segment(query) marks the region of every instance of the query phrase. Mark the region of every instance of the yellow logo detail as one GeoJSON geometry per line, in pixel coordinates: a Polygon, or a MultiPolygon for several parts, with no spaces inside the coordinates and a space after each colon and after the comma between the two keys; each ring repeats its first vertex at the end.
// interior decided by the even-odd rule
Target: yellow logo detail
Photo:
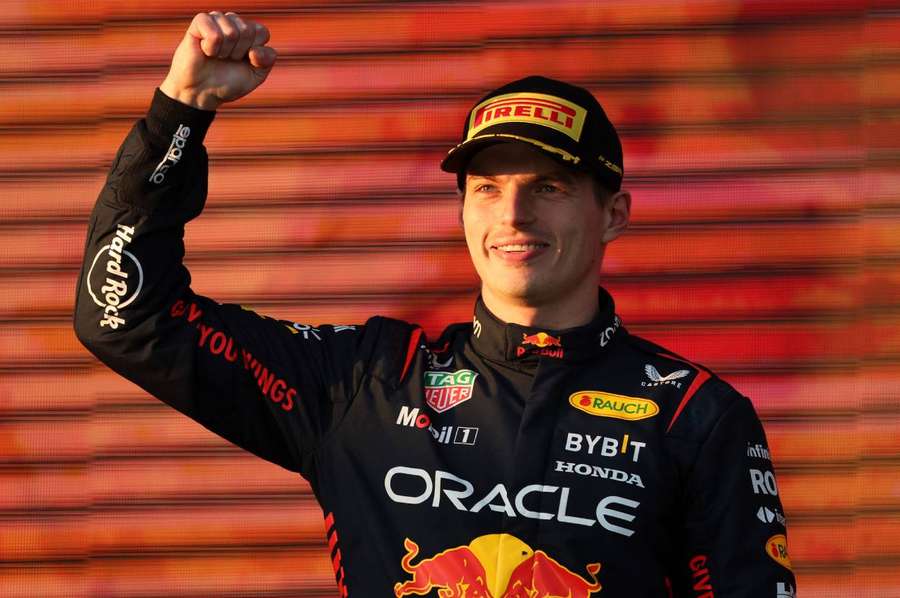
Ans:
{"type": "Polygon", "coordinates": [[[569,401],[572,406],[594,416],[609,417],[632,421],[653,417],[659,413],[659,406],[652,400],[598,391],[578,391],[569,396],[569,401]]]}
{"type": "Polygon", "coordinates": [[[766,544],[766,552],[775,561],[789,570],[792,570],[792,567],[788,552],[786,536],[781,534],[770,537],[766,544]]]}
{"type": "Polygon", "coordinates": [[[545,126],[564,133],[575,141],[579,141],[587,112],[586,109],[564,99],[545,94],[531,93],[513,93],[493,97],[479,104],[471,113],[467,140],[472,139],[480,131],[489,126],[510,122],[521,122],[545,126]]]}

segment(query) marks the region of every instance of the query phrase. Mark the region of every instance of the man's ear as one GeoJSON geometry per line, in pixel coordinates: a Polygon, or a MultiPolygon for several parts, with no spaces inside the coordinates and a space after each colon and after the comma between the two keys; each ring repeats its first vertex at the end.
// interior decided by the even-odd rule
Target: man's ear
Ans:
{"type": "Polygon", "coordinates": [[[464,227],[463,215],[463,211],[465,198],[465,193],[464,189],[457,189],[458,207],[458,221],[460,226],[464,227]]]}
{"type": "Polygon", "coordinates": [[[603,243],[608,243],[619,237],[627,228],[630,220],[631,200],[630,192],[626,190],[620,190],[607,200],[605,208],[605,216],[608,220],[608,224],[602,240],[603,243]]]}

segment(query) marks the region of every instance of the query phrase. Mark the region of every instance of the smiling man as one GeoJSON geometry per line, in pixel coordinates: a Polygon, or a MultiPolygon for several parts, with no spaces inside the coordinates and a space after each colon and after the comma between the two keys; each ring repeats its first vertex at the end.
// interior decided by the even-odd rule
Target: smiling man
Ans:
{"type": "Polygon", "coordinates": [[[605,247],[627,229],[631,197],[622,187],[623,163],[620,139],[597,100],[585,89],[542,77],[528,77],[500,87],[477,102],[466,118],[461,142],[449,152],[441,167],[457,175],[467,247],[482,283],[472,322],[452,325],[431,342],[416,325],[376,316],[361,325],[301,325],[268,317],[194,293],[182,261],[184,225],[202,211],[207,189],[207,161],[202,142],[219,106],[249,93],[263,82],[276,61],[265,27],[230,13],[210,12],[195,16],[149,109],[125,139],[92,214],[76,306],[75,329],[82,342],[105,363],[152,394],[233,443],[305,477],[322,506],[337,583],[342,596],[527,597],[751,598],[795,595],[783,513],[764,431],[750,401],[707,369],[627,332],[599,278],[605,247]]]}
{"type": "Polygon", "coordinates": [[[589,175],[566,168],[535,147],[522,143],[501,143],[480,150],[467,165],[463,217],[467,243],[473,263],[482,281],[482,298],[488,308],[503,321],[561,329],[587,324],[596,313],[598,277],[605,246],[623,231],[628,221],[629,197],[625,191],[608,198],[589,175]]]}

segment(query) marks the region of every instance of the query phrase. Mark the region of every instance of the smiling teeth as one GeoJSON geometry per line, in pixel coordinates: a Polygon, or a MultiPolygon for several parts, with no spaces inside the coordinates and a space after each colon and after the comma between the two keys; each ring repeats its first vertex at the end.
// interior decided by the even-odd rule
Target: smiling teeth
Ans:
{"type": "Polygon", "coordinates": [[[498,246],[498,249],[505,251],[526,251],[540,248],[544,246],[544,244],[509,244],[505,245],[498,246]]]}

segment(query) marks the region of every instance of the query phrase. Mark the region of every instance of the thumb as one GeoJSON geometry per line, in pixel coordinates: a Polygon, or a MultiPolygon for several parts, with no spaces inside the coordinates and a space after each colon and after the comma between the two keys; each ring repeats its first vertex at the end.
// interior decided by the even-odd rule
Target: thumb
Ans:
{"type": "Polygon", "coordinates": [[[251,65],[258,75],[266,75],[275,63],[277,56],[275,49],[267,46],[257,46],[250,49],[248,56],[251,65]]]}

